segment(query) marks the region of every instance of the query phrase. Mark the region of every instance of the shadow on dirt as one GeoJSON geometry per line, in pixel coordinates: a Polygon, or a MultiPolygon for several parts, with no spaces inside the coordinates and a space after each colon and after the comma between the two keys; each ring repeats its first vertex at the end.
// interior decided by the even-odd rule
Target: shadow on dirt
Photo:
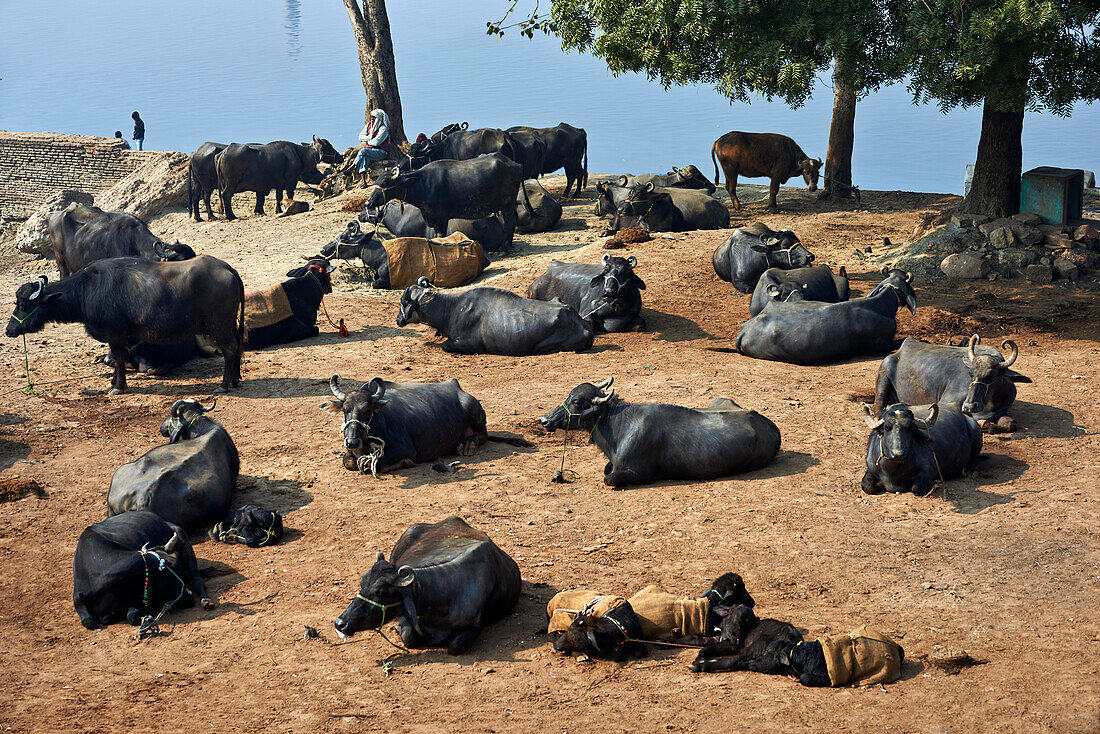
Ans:
{"type": "Polygon", "coordinates": [[[238,479],[237,490],[233,504],[234,508],[250,504],[257,505],[269,510],[275,510],[285,517],[290,513],[309,505],[314,499],[313,494],[304,490],[304,484],[300,481],[288,479],[273,479],[266,477],[245,475],[241,474],[238,479]]]}
{"type": "MultiPolygon", "coordinates": [[[[0,470],[9,468],[18,461],[26,458],[30,453],[30,447],[23,443],[0,437],[0,470]]],[[[0,428],[9,426],[22,424],[26,422],[26,418],[17,414],[3,413],[0,416],[0,428]]]]}
{"type": "Polygon", "coordinates": [[[656,339],[669,342],[680,342],[707,339],[713,340],[717,337],[701,328],[696,322],[681,316],[647,309],[642,309],[642,316],[646,319],[648,332],[656,334],[656,339]]]}
{"type": "Polygon", "coordinates": [[[1008,440],[1015,440],[1037,438],[1072,438],[1081,437],[1089,434],[1088,428],[1075,426],[1073,414],[1065,409],[1020,400],[1016,400],[1009,414],[1017,420],[1018,430],[1011,436],[1003,436],[1008,440]]]}
{"type": "MultiPolygon", "coordinates": [[[[381,475],[402,479],[401,489],[414,489],[429,485],[444,484],[453,481],[464,481],[476,479],[483,479],[504,474],[495,467],[488,467],[489,463],[499,461],[517,453],[535,453],[539,451],[538,446],[519,447],[500,442],[490,441],[480,447],[473,456],[465,457],[450,453],[437,462],[421,464],[406,470],[402,470],[395,475],[381,475]],[[449,466],[459,461],[454,471],[438,471],[432,467],[439,464],[449,466]]],[[[509,438],[524,438],[521,434],[495,430],[490,433],[509,438]]]]}

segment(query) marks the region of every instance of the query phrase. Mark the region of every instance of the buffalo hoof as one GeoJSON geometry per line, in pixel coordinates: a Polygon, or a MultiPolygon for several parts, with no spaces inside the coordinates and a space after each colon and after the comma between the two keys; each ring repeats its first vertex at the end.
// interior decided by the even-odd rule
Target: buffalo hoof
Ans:
{"type": "Polygon", "coordinates": [[[206,597],[203,597],[200,602],[202,607],[209,610],[215,608],[215,603],[210,599],[206,597]]]}
{"type": "Polygon", "coordinates": [[[224,394],[228,393],[228,392],[227,388],[223,387],[219,387],[214,390],[215,395],[216,394],[224,394]]]}
{"type": "Polygon", "coordinates": [[[998,430],[995,432],[1004,432],[1008,433],[1015,432],[1016,428],[1016,423],[1014,419],[1006,415],[999,418],[995,425],[998,430]]]}
{"type": "Polygon", "coordinates": [[[123,394],[125,390],[115,387],[108,392],[109,395],[114,396],[123,394]]]}

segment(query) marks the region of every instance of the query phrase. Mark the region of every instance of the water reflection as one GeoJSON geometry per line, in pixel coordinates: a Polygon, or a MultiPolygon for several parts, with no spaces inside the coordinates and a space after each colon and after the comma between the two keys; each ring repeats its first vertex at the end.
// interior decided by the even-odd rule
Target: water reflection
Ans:
{"type": "Polygon", "coordinates": [[[300,36],[301,14],[301,9],[300,0],[286,0],[284,8],[286,19],[284,25],[287,37],[287,54],[292,60],[296,60],[301,52],[300,36]]]}

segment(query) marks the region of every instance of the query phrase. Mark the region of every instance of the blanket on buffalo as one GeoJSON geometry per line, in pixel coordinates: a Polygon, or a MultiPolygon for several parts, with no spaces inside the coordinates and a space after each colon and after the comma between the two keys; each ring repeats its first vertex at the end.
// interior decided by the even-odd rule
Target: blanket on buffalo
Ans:
{"type": "Polygon", "coordinates": [[[548,633],[563,632],[570,626],[577,615],[583,611],[597,617],[600,617],[625,603],[626,599],[616,596],[602,595],[597,592],[584,589],[571,589],[560,592],[553,597],[547,605],[548,623],[548,633]]]}
{"type": "Polygon", "coordinates": [[[691,635],[708,635],[707,618],[710,608],[710,598],[680,598],[655,585],[646,587],[628,599],[639,620],[645,639],[652,640],[670,639],[691,635]]]}
{"type": "Polygon", "coordinates": [[[458,231],[446,238],[434,240],[416,237],[402,237],[382,242],[387,254],[390,286],[394,289],[403,289],[417,282],[420,277],[426,277],[434,286],[443,288],[463,286],[473,281],[489,264],[481,245],[458,231]]]}
{"type": "Polygon", "coordinates": [[[292,309],[288,298],[281,284],[277,284],[265,289],[245,292],[245,330],[244,337],[247,341],[249,330],[269,326],[287,319],[293,315],[292,309]]]}
{"type": "Polygon", "coordinates": [[[883,633],[865,626],[846,634],[831,635],[820,640],[832,687],[850,684],[863,685],[894,682],[900,678],[903,655],[900,646],[883,633]]]}

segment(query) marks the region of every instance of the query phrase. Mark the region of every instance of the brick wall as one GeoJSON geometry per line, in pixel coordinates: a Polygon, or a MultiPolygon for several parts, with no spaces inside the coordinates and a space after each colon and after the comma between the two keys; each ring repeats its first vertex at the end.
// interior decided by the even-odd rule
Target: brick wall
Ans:
{"type": "Polygon", "coordinates": [[[149,160],[161,154],[153,151],[143,152],[124,150],[122,141],[112,138],[44,133],[9,132],[0,130],[0,216],[6,219],[27,217],[52,195],[63,189],[79,189],[96,197],[149,160]]]}

